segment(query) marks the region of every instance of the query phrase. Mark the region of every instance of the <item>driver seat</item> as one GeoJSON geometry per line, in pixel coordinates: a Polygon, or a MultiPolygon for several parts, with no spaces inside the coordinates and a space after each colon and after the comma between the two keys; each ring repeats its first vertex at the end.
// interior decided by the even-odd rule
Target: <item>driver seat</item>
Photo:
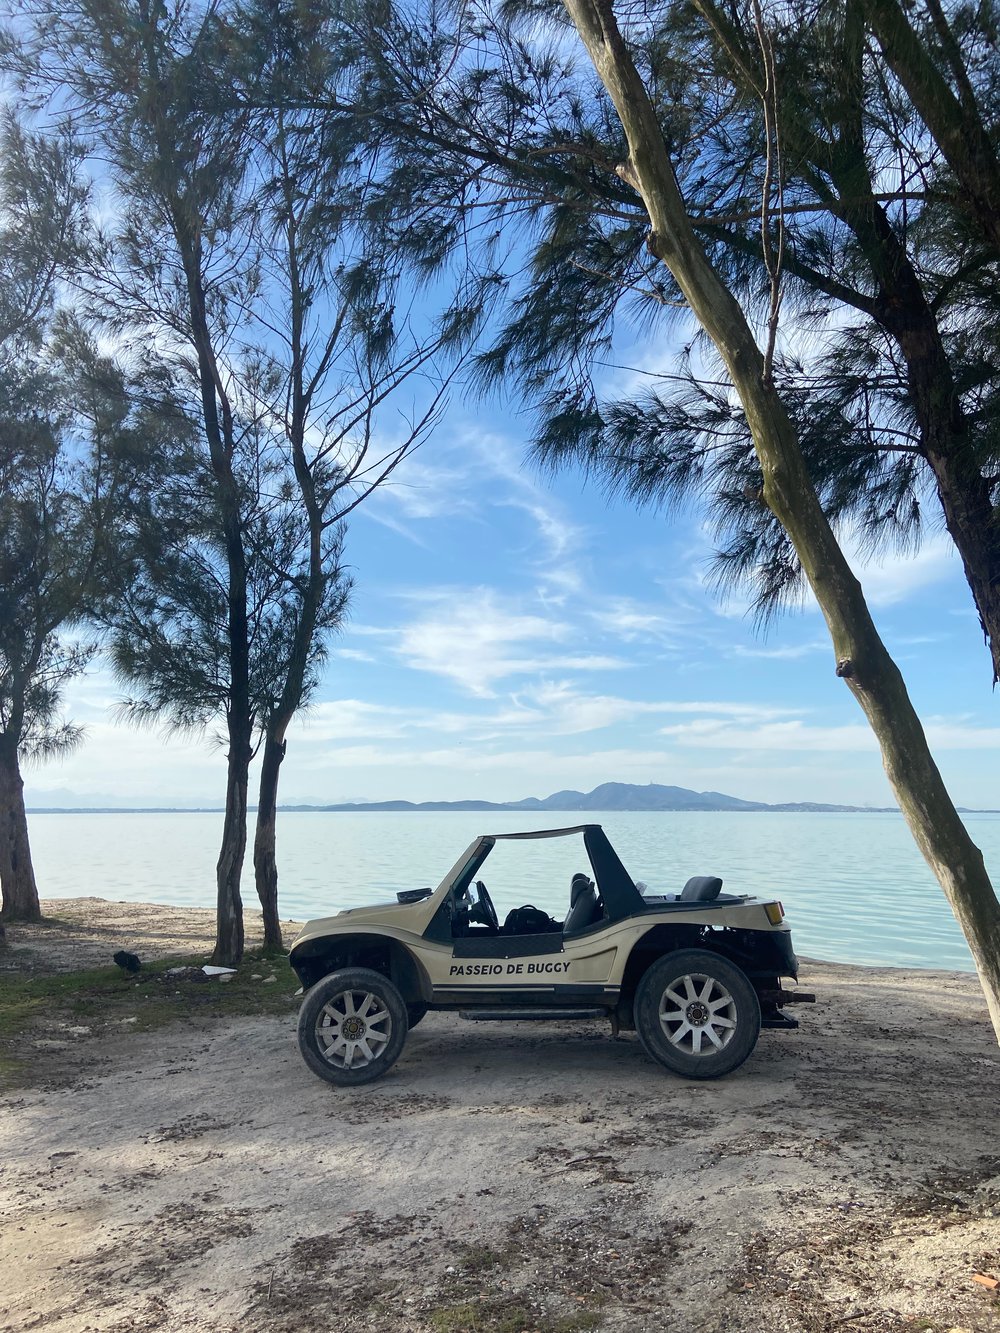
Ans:
{"type": "Polygon", "coordinates": [[[585,874],[579,872],[573,876],[571,883],[570,908],[563,925],[563,936],[581,932],[602,919],[603,913],[594,882],[585,874]]]}

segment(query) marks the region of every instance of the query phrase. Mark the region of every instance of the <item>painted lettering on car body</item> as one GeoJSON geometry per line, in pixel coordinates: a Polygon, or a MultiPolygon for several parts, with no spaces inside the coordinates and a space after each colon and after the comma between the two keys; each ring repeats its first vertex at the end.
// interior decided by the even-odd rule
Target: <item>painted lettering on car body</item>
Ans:
{"type": "Polygon", "coordinates": [[[449,976],[495,976],[561,974],[567,973],[571,964],[570,960],[556,961],[490,963],[453,964],[449,971],[449,976]]]}

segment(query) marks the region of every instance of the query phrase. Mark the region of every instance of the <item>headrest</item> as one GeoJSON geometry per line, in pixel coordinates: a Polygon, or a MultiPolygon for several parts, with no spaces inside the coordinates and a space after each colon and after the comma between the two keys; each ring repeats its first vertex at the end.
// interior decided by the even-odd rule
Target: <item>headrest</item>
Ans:
{"type": "Polygon", "coordinates": [[[571,894],[570,907],[574,906],[583,893],[588,892],[594,888],[593,883],[587,875],[581,872],[579,872],[573,875],[571,882],[571,894]]]}
{"type": "Polygon", "coordinates": [[[680,901],[700,901],[705,902],[714,900],[719,896],[723,882],[721,878],[710,876],[696,876],[689,879],[681,892],[680,901]]]}

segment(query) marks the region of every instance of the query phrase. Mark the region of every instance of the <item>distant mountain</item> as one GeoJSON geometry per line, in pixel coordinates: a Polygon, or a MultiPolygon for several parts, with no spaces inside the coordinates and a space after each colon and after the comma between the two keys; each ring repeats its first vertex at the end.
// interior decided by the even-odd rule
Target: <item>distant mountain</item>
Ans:
{"type": "Polygon", "coordinates": [[[565,789],[542,799],[531,797],[514,802],[497,803],[472,800],[451,802],[435,801],[416,803],[407,801],[361,802],[319,806],[294,806],[285,808],[297,810],[350,811],[540,811],[584,812],[609,811],[722,811],[859,812],[860,807],[802,802],[773,805],[745,800],[714,791],[698,792],[680,787],[655,784],[639,785],[609,782],[602,784],[588,793],[565,789]]]}

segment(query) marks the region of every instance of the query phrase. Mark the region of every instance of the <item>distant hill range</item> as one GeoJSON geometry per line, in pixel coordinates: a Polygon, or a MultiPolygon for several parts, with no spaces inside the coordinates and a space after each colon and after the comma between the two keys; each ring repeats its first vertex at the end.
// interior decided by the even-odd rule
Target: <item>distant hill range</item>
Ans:
{"type": "Polygon", "coordinates": [[[434,801],[415,803],[407,801],[359,802],[318,806],[287,806],[282,808],[294,810],[317,810],[339,812],[391,811],[540,811],[583,812],[636,811],[726,811],[856,812],[870,808],[802,802],[773,805],[745,800],[714,791],[698,792],[680,787],[655,784],[639,785],[612,782],[602,784],[588,793],[565,789],[542,799],[531,797],[514,802],[499,803],[471,800],[450,802],[434,801]]]}
{"type": "MultiPolygon", "coordinates": [[[[305,812],[514,811],[592,812],[635,811],[700,811],[842,813],[899,813],[895,807],[865,807],[807,802],[772,804],[745,800],[714,791],[698,792],[685,788],[651,783],[644,785],[608,782],[587,793],[571,790],[560,791],[542,799],[531,797],[518,801],[498,803],[480,800],[411,802],[402,800],[377,802],[355,801],[330,805],[299,804],[281,805],[282,810],[305,812]]],[[[60,792],[61,802],[42,805],[28,804],[29,813],[218,813],[218,807],[130,807],[114,802],[86,805],[76,793],[60,792]]],[[[1000,813],[996,810],[959,808],[959,813],[1000,813]]]]}

